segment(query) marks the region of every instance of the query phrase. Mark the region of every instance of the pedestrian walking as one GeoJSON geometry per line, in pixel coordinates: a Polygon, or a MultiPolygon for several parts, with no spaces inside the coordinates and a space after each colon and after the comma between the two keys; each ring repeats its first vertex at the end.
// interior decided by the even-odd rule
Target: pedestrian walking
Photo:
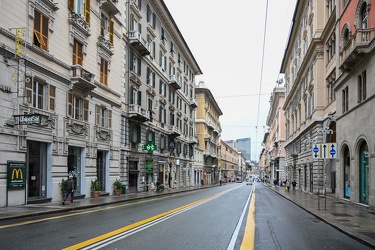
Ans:
{"type": "Polygon", "coordinates": [[[63,201],[62,204],[65,205],[65,202],[66,200],[69,196],[70,194],[71,198],[71,203],[73,203],[74,195],[74,185],[75,187],[73,177],[72,175],[69,175],[68,179],[65,181],[66,187],[66,194],[64,198],[63,197],[63,201]]]}
{"type": "Polygon", "coordinates": [[[289,192],[289,190],[290,184],[288,180],[286,180],[286,185],[285,183],[286,187],[286,191],[289,192]]]}
{"type": "Polygon", "coordinates": [[[295,191],[296,185],[296,181],[294,179],[292,183],[293,191],[295,191]]]}

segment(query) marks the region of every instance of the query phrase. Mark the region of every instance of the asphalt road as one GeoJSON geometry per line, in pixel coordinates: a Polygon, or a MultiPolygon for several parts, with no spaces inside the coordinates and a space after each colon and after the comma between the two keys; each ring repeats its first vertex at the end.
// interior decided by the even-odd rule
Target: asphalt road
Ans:
{"type": "Polygon", "coordinates": [[[255,240],[255,249],[260,250],[283,249],[301,249],[308,250],[325,249],[352,250],[371,249],[341,232],[326,224],[314,216],[284,198],[263,185],[257,185],[255,195],[255,206],[256,214],[255,221],[256,225],[255,240]]]}
{"type": "Polygon", "coordinates": [[[227,185],[143,200],[66,213],[8,221],[2,221],[0,228],[0,249],[143,249],[177,249],[181,250],[202,249],[242,249],[264,249],[369,249],[352,239],[320,221],[306,212],[262,185],[257,183],[252,186],[241,183],[227,185]],[[255,193],[251,192],[255,186],[255,193]]]}

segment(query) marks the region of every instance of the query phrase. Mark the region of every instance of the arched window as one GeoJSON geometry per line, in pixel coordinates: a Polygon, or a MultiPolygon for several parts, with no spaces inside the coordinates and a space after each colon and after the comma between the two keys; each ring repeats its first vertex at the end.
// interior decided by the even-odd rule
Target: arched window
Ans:
{"type": "Polygon", "coordinates": [[[367,29],[368,25],[368,12],[367,3],[364,3],[361,8],[360,16],[361,24],[361,28],[363,29],[367,29]]]}
{"type": "Polygon", "coordinates": [[[344,31],[343,36],[343,45],[345,46],[350,40],[350,33],[348,28],[347,27],[344,31]]]}

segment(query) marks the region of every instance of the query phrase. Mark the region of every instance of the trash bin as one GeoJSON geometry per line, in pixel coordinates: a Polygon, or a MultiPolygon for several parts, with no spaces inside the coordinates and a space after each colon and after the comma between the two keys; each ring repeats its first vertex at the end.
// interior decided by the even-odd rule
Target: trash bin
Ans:
{"type": "Polygon", "coordinates": [[[122,189],[121,194],[125,194],[126,192],[126,186],[124,185],[122,185],[122,189]]]}

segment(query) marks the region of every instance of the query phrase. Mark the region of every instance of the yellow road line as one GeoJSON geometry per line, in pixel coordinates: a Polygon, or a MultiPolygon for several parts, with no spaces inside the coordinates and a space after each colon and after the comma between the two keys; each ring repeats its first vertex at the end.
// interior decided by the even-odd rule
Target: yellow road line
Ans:
{"type": "Polygon", "coordinates": [[[211,199],[224,193],[226,193],[234,189],[234,188],[227,190],[216,194],[188,204],[179,207],[162,213],[143,220],[124,227],[118,229],[107,233],[96,237],[82,242],[69,247],[63,249],[63,250],[67,250],[80,249],[91,245],[107,239],[114,236],[125,232],[140,226],[168,215],[179,211],[205,201],[211,199]]]}
{"type": "Polygon", "coordinates": [[[253,250],[254,248],[255,228],[255,186],[254,188],[251,200],[245,229],[244,236],[243,240],[241,244],[241,250],[253,250]]]}

